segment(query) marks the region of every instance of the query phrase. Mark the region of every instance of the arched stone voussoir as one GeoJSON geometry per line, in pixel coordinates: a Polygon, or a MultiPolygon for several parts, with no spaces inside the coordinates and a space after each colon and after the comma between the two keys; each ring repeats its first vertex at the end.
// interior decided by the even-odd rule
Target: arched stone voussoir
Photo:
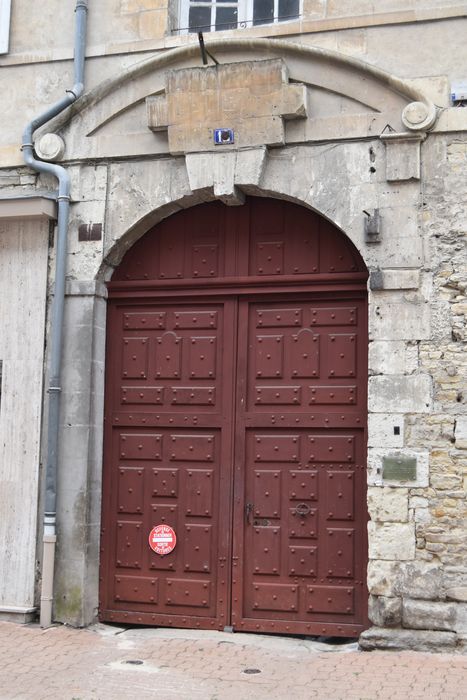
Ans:
{"type": "Polygon", "coordinates": [[[215,200],[214,194],[208,199],[197,194],[192,194],[183,197],[175,201],[160,205],[155,208],[146,211],[130,224],[127,230],[122,234],[111,239],[107,240],[103,258],[96,275],[95,279],[99,281],[105,282],[109,281],[112,276],[115,269],[120,263],[127,251],[150,229],[168,217],[182,210],[207,201],[215,200]]]}
{"type": "MultiPolygon", "coordinates": [[[[136,220],[130,223],[127,230],[117,237],[107,240],[105,253],[95,277],[96,280],[104,283],[110,281],[115,270],[120,264],[127,252],[149,231],[165,219],[182,211],[204,203],[219,201],[226,203],[223,198],[215,195],[213,190],[203,191],[199,190],[170,203],[163,204],[145,212],[136,220]]],[[[334,215],[337,212],[324,210],[315,203],[304,200],[290,192],[286,188],[280,189],[267,186],[263,188],[244,186],[241,191],[246,197],[251,196],[275,200],[281,200],[298,205],[320,216],[341,232],[361,258],[362,264],[366,264],[366,251],[359,236],[355,234],[353,221],[349,221],[350,227],[346,232],[334,215]]]]}

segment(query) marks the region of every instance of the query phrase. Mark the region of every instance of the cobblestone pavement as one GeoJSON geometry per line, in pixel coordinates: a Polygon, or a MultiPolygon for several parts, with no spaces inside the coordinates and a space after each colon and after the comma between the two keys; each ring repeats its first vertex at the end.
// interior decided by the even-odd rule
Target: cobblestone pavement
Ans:
{"type": "Polygon", "coordinates": [[[6,700],[125,700],[153,698],[159,700],[320,700],[426,699],[454,700],[467,698],[467,656],[408,652],[358,652],[356,644],[332,645],[304,639],[165,629],[125,629],[101,625],[82,630],[59,626],[43,630],[37,625],[19,625],[3,622],[0,626],[0,699],[6,700]]]}

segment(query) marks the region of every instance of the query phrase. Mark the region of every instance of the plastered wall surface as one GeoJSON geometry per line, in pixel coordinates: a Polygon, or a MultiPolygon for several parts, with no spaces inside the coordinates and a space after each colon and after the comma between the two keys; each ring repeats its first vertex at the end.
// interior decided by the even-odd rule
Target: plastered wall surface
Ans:
{"type": "MultiPolygon", "coordinates": [[[[413,97],[385,88],[346,65],[327,72],[319,85],[313,58],[282,54],[293,83],[305,84],[307,115],[284,123],[284,143],[267,144],[267,130],[244,151],[205,152],[174,150],[165,131],[149,129],[145,98],[166,91],[165,67],[136,73],[104,95],[97,85],[170,46],[189,40],[165,35],[166,10],[155,1],[101,3],[99,16],[91,2],[87,88],[94,91],[95,102],[56,126],[66,145],[64,162],[73,180],[67,273],[59,493],[59,530],[55,612],[57,619],[79,625],[93,621],[96,611],[105,348],[105,284],[129,247],[156,222],[183,208],[219,197],[232,204],[245,194],[286,198],[318,211],[342,229],[356,245],[369,269],[369,423],[368,428],[369,614],[373,627],[362,636],[362,646],[463,650],[467,626],[467,556],[465,536],[467,485],[467,375],[465,318],[467,311],[466,212],[467,118],[449,102],[450,79],[462,76],[467,57],[463,33],[462,7],[448,2],[382,2],[375,16],[370,3],[305,2],[305,15],[313,23],[292,41],[342,52],[406,80],[406,85],[418,88],[439,107],[434,127],[413,140],[400,115],[413,97]],[[367,241],[364,210],[381,215],[381,231],[377,242],[367,241]],[[414,474],[400,479],[384,469],[389,460],[416,463],[414,474]],[[79,241],[78,226],[91,223],[102,224],[102,241],[79,241]],[[386,123],[404,138],[380,138],[386,123]]],[[[11,54],[0,59],[10,97],[6,102],[5,125],[0,136],[0,197],[54,189],[55,182],[23,168],[18,147],[23,121],[60,95],[71,82],[70,45],[73,21],[61,3],[51,2],[40,20],[62,28],[45,44],[38,29],[28,36],[21,25],[26,3],[16,2],[13,16],[11,54]],[[21,95],[17,90],[19,70],[23,77],[21,95]]],[[[236,49],[222,54],[222,62],[264,60],[262,52],[236,49]]],[[[21,594],[29,603],[35,574],[30,557],[21,594]]],[[[33,354],[26,370],[36,376],[43,356],[33,354]]],[[[182,57],[173,69],[200,65],[200,59],[182,57]]],[[[35,523],[37,495],[31,492],[28,517],[35,523]]],[[[28,474],[38,473],[37,453],[28,456],[28,474]]],[[[35,405],[37,423],[41,402],[37,387],[35,405]]],[[[44,336],[44,326],[34,322],[35,333],[44,336]]],[[[45,301],[44,281],[36,293],[45,301]]],[[[53,271],[52,248],[48,258],[53,271]]]]}
{"type": "Polygon", "coordinates": [[[0,569],[0,613],[14,609],[21,615],[34,607],[35,565],[40,442],[42,398],[48,243],[48,222],[36,219],[26,222],[5,219],[0,221],[0,319],[2,330],[0,337],[0,359],[2,363],[2,378],[0,412],[0,569]]]}
{"type": "MultiPolygon", "coordinates": [[[[465,3],[421,0],[405,3],[394,2],[378,3],[377,12],[372,3],[364,3],[358,12],[351,3],[305,2],[303,10],[304,19],[310,16],[310,22],[277,24],[272,27],[258,27],[219,33],[215,36],[234,37],[276,36],[354,56],[402,77],[424,83],[424,88],[436,96],[436,104],[447,106],[451,80],[461,78],[467,61],[467,49],[465,41],[465,3]],[[428,19],[439,18],[439,22],[423,21],[428,19]],[[398,51],[393,50],[396,36],[398,51]]],[[[12,10],[9,53],[1,56],[4,115],[0,139],[0,157],[4,166],[20,166],[22,161],[18,145],[25,120],[29,119],[62,95],[65,88],[72,84],[72,45],[74,13],[68,4],[51,0],[44,11],[35,12],[26,0],[15,0],[12,10]]],[[[145,59],[150,53],[196,41],[191,35],[179,36],[168,28],[166,0],[131,2],[105,0],[89,4],[89,31],[86,74],[86,87],[90,89],[134,63],[145,59]]]]}

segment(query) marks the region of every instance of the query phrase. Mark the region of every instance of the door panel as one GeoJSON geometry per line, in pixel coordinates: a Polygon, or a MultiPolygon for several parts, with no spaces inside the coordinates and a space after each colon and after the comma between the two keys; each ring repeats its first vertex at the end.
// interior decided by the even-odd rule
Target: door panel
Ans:
{"type": "Polygon", "coordinates": [[[248,311],[244,309],[242,320],[248,335],[247,379],[248,413],[261,414],[284,400],[293,407],[286,410],[295,413],[309,412],[308,406],[313,402],[317,411],[322,404],[326,404],[325,413],[341,412],[343,405],[354,414],[364,412],[366,408],[366,307],[363,301],[338,302],[334,309],[328,301],[304,302],[298,300],[295,305],[278,303],[251,303],[248,311]],[[364,378],[358,397],[356,389],[357,370],[364,378]],[[354,326],[350,333],[349,326],[354,326]]]}
{"type": "Polygon", "coordinates": [[[101,618],[110,620],[209,628],[228,625],[229,599],[229,551],[231,523],[230,468],[232,461],[232,403],[235,342],[234,301],[209,304],[112,305],[109,312],[107,387],[107,459],[104,490],[108,497],[103,504],[103,530],[101,560],[101,618]],[[167,524],[175,530],[177,541],[175,549],[164,557],[153,552],[148,543],[149,532],[157,524],[167,524]]]}
{"type": "Polygon", "coordinates": [[[236,455],[233,598],[232,619],[236,629],[317,634],[357,635],[365,626],[366,511],[364,507],[366,483],[364,422],[366,391],[362,381],[356,382],[357,373],[366,379],[366,344],[365,303],[357,299],[347,302],[314,301],[297,297],[295,302],[240,302],[236,455]]]}

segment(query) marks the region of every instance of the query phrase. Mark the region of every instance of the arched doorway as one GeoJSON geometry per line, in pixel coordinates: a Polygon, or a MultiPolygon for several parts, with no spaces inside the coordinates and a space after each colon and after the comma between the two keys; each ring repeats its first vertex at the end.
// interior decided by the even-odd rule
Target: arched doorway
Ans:
{"type": "Polygon", "coordinates": [[[233,626],[235,630],[345,636],[358,635],[366,626],[366,514],[367,270],[356,248],[337,228],[316,214],[294,204],[273,199],[249,198],[243,207],[227,207],[219,202],[199,205],[168,218],[146,234],[129,250],[110,283],[107,338],[106,415],[101,562],[100,619],[109,621],[207,629],[233,626]],[[170,554],[160,555],[150,548],[148,538],[153,527],[162,523],[174,529],[178,543],[170,554]]]}

